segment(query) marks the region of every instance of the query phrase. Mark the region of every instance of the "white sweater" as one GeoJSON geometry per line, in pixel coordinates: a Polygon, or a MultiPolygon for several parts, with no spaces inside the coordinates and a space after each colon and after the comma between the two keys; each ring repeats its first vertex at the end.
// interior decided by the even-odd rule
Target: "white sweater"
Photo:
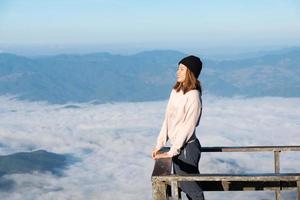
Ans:
{"type": "Polygon", "coordinates": [[[183,94],[183,91],[176,92],[176,90],[172,89],[169,100],[167,106],[165,116],[157,141],[156,148],[159,149],[166,145],[166,143],[169,139],[172,146],[168,154],[172,157],[180,153],[180,149],[185,143],[193,141],[196,137],[196,128],[198,125],[201,117],[202,111],[202,102],[200,92],[197,90],[191,90],[185,94],[183,94]]]}

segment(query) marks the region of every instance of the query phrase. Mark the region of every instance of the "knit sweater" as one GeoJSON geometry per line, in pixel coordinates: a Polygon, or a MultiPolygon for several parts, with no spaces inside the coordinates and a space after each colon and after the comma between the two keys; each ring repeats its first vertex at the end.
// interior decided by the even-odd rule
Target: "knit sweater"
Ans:
{"type": "Polygon", "coordinates": [[[171,146],[170,150],[168,153],[171,157],[175,156],[179,154],[181,148],[185,143],[193,141],[196,137],[196,128],[198,125],[201,117],[202,111],[202,102],[200,92],[197,90],[191,90],[184,94],[182,90],[176,93],[176,90],[172,89],[169,100],[168,102],[164,119],[159,135],[157,139],[156,149],[159,149],[166,145],[166,143],[169,139],[171,146]]]}

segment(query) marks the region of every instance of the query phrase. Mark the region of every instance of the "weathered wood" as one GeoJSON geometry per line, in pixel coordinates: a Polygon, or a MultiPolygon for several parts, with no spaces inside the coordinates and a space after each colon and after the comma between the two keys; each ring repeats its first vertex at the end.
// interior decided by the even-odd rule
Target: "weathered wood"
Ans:
{"type": "MultiPolygon", "coordinates": [[[[300,151],[300,146],[230,146],[232,147],[228,146],[224,147],[225,146],[220,146],[218,147],[201,147],[201,151],[204,152],[262,152],[266,151],[264,152],[285,151],[300,151]]],[[[169,150],[171,148],[167,147],[165,147],[160,150],[163,152],[165,152],[169,150]]]]}
{"type": "MultiPolygon", "coordinates": [[[[164,158],[162,159],[160,159],[156,160],[154,167],[154,169],[152,175],[152,184],[153,196],[153,200],[169,200],[170,195],[169,194],[167,190],[167,182],[165,181],[161,181],[156,179],[156,177],[160,176],[171,175],[172,158],[164,158]]],[[[158,153],[166,152],[169,149],[167,148],[162,148],[158,153]]]]}
{"type": "Polygon", "coordinates": [[[154,177],[158,180],[163,181],[216,181],[274,181],[278,182],[283,181],[300,181],[300,173],[283,173],[279,174],[271,173],[259,173],[257,174],[200,174],[178,175],[174,175],[160,176],[154,177]]]}
{"type": "Polygon", "coordinates": [[[300,151],[300,146],[236,146],[232,147],[202,147],[201,150],[203,152],[255,152],[274,151],[300,151]]]}
{"type": "Polygon", "coordinates": [[[172,192],[173,190],[175,200],[179,200],[179,196],[178,183],[177,181],[172,181],[172,192]]]}
{"type": "Polygon", "coordinates": [[[275,194],[275,199],[277,200],[281,200],[281,197],[280,190],[276,189],[275,194]]]}
{"type": "MultiPolygon", "coordinates": [[[[232,191],[255,190],[273,190],[291,189],[297,187],[297,181],[300,181],[300,173],[286,173],[282,174],[268,173],[266,174],[245,174],[239,175],[217,174],[207,174],[183,175],[177,176],[179,175],[173,175],[161,177],[157,177],[159,180],[172,181],[201,181],[201,184],[203,191],[232,191]],[[228,182],[228,187],[225,186],[224,182],[228,182]],[[208,182],[208,187],[206,186],[208,182]]],[[[280,194],[275,197],[280,199],[280,194]]]]}
{"type": "MultiPolygon", "coordinates": [[[[300,200],[300,173],[280,173],[280,151],[300,151],[300,146],[248,146],[244,147],[202,147],[201,152],[255,152],[274,151],[274,169],[275,173],[238,174],[203,174],[173,175],[171,173],[172,159],[160,159],[156,160],[152,175],[153,195],[153,200],[164,200],[168,198],[168,193],[172,193],[170,185],[168,188],[171,191],[167,192],[167,183],[172,185],[172,189],[174,192],[175,199],[180,199],[180,194],[178,186],[178,181],[200,181],[203,191],[230,191],[253,190],[275,190],[275,196],[276,200],[280,200],[280,190],[287,189],[293,189],[297,188],[298,194],[298,200],[300,200]]],[[[169,151],[169,148],[163,148],[161,152],[169,151]]]]}
{"type": "Polygon", "coordinates": [[[230,182],[226,181],[221,181],[222,186],[224,191],[228,191],[229,190],[229,186],[230,182]]]}
{"type": "Polygon", "coordinates": [[[166,186],[165,182],[160,181],[156,180],[152,180],[152,194],[153,200],[169,200],[167,199],[166,186]]]}
{"type": "Polygon", "coordinates": [[[275,150],[277,151],[274,151],[274,167],[275,173],[280,173],[280,152],[282,151],[277,150],[279,151],[275,150]]]}
{"type": "Polygon", "coordinates": [[[155,176],[162,176],[169,175],[171,174],[172,160],[171,158],[164,158],[156,160],[154,167],[153,174],[152,172],[152,177],[155,176]]]}
{"type": "Polygon", "coordinates": [[[296,182],[297,181],[280,182],[268,181],[235,181],[227,182],[229,186],[225,187],[224,188],[223,182],[225,181],[201,181],[201,188],[205,191],[233,191],[254,190],[266,190],[273,191],[277,189],[284,190],[293,190],[297,187],[296,182]]]}
{"type": "MultiPolygon", "coordinates": [[[[278,150],[275,150],[274,153],[274,169],[276,174],[279,174],[280,172],[280,152],[282,151],[278,150]]],[[[279,189],[276,189],[275,194],[275,200],[281,200],[281,196],[280,191],[279,189]]]]}

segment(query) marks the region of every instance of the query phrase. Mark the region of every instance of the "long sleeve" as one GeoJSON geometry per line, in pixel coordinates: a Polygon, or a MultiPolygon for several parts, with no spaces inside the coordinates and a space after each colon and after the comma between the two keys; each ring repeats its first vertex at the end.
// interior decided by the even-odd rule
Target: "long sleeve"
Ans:
{"type": "Polygon", "coordinates": [[[167,105],[166,109],[163,123],[159,134],[157,138],[156,149],[159,149],[166,145],[166,143],[168,140],[168,116],[169,108],[172,96],[172,92],[171,92],[167,105]]]}
{"type": "Polygon", "coordinates": [[[176,129],[176,138],[174,142],[171,147],[170,151],[167,153],[172,157],[178,155],[180,152],[181,147],[187,142],[190,137],[194,134],[196,126],[198,125],[201,115],[202,109],[202,105],[200,99],[197,95],[193,95],[189,100],[186,105],[186,111],[184,116],[180,123],[179,125],[178,123],[178,129],[176,129]]]}
{"type": "Polygon", "coordinates": [[[156,149],[160,149],[164,146],[166,145],[167,139],[167,120],[165,116],[165,119],[164,119],[162,127],[159,134],[158,139],[157,137],[156,149]]]}

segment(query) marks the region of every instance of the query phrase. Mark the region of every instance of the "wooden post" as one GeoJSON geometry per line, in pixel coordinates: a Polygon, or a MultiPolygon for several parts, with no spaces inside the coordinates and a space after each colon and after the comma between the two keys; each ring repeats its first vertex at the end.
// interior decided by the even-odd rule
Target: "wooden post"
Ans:
{"type": "Polygon", "coordinates": [[[171,173],[172,159],[170,158],[162,158],[155,161],[154,169],[152,175],[152,192],[153,200],[166,200],[170,197],[169,196],[167,192],[167,184],[165,181],[161,181],[157,179],[157,177],[162,176],[170,175],[171,173]]]}
{"type": "Polygon", "coordinates": [[[274,151],[274,168],[275,166],[274,170],[275,168],[275,173],[280,173],[280,152],[282,151],[278,150],[276,151],[274,151]]]}
{"type": "MultiPolygon", "coordinates": [[[[275,150],[274,153],[274,167],[275,173],[279,174],[280,172],[280,152],[282,151],[278,150],[275,150]]],[[[275,192],[275,198],[276,200],[280,200],[281,198],[280,190],[278,189],[276,189],[275,192]]]]}
{"type": "Polygon", "coordinates": [[[230,182],[226,181],[222,181],[221,183],[224,191],[228,191],[229,189],[230,182]]]}
{"type": "Polygon", "coordinates": [[[280,191],[284,189],[297,188],[297,199],[300,200],[300,173],[280,173],[280,155],[281,151],[300,151],[300,146],[250,146],[246,147],[201,147],[202,152],[254,152],[269,151],[274,152],[274,169],[275,173],[253,174],[242,175],[230,174],[201,174],[201,176],[174,176],[171,174],[172,158],[164,158],[156,160],[152,175],[152,188],[153,200],[165,200],[172,197],[180,200],[181,198],[179,185],[181,181],[203,181],[203,186],[204,191],[240,191],[246,188],[250,188],[254,190],[264,190],[266,189],[275,191],[275,195],[276,200],[280,200],[281,196],[280,191]],[[165,190],[169,189],[169,193],[165,190]]]}
{"type": "Polygon", "coordinates": [[[172,191],[174,192],[174,196],[175,200],[180,200],[179,196],[178,183],[177,181],[172,181],[172,191]]]}
{"type": "Polygon", "coordinates": [[[166,184],[164,182],[158,181],[154,179],[153,181],[152,179],[152,192],[153,200],[167,200],[166,188],[166,184]]]}

